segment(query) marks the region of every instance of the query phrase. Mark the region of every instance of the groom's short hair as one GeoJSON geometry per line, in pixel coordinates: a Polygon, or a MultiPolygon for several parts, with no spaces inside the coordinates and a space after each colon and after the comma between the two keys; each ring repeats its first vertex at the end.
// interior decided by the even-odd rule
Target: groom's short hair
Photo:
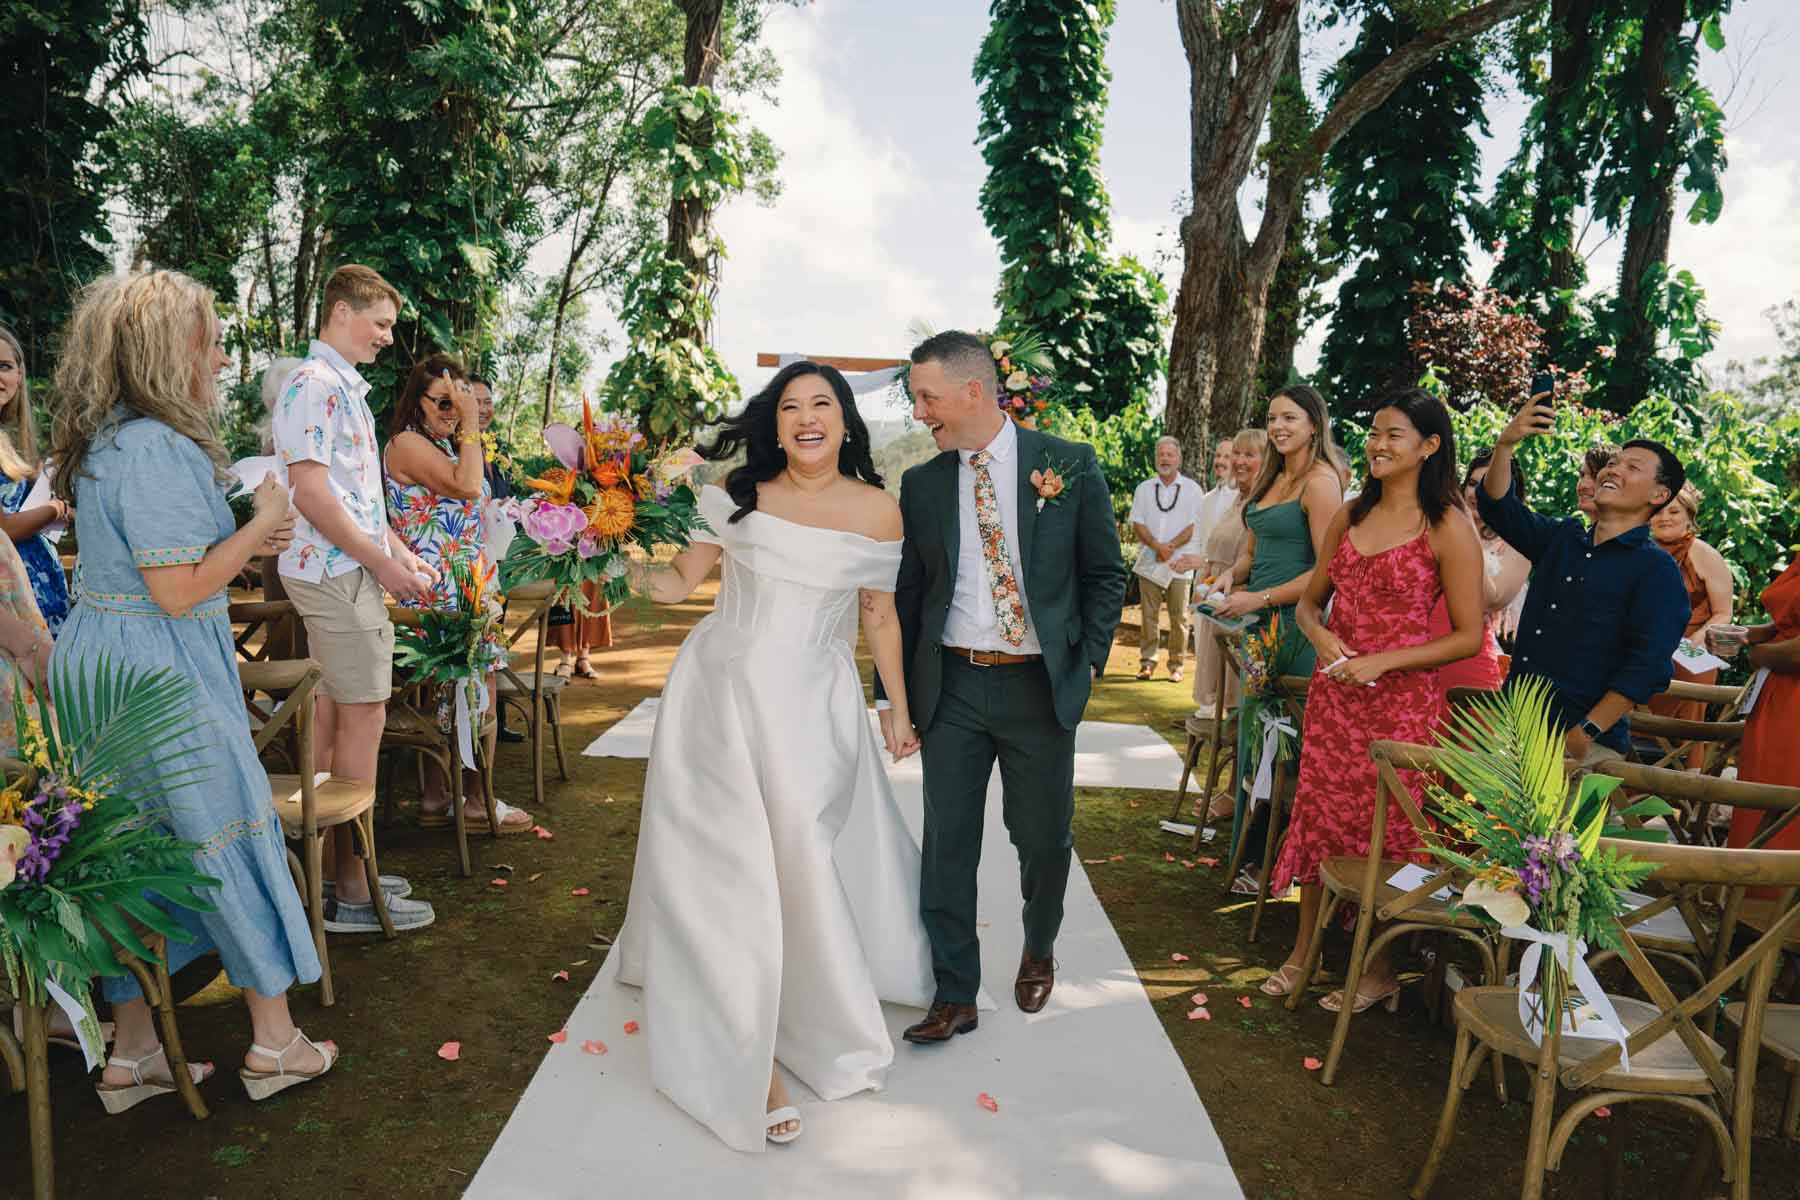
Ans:
{"type": "Polygon", "coordinates": [[[993,356],[986,344],[977,336],[960,330],[947,330],[928,337],[912,350],[910,357],[912,364],[937,361],[954,377],[979,380],[990,400],[997,396],[998,383],[993,356]]]}

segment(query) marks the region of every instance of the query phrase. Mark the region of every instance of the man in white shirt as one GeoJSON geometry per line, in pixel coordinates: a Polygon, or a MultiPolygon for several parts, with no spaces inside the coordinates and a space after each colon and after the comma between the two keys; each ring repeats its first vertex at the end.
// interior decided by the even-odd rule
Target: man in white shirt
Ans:
{"type": "Polygon", "coordinates": [[[1140,662],[1139,680],[1150,680],[1154,674],[1161,643],[1161,610],[1167,606],[1170,630],[1168,640],[1169,680],[1180,683],[1187,643],[1187,609],[1192,571],[1175,571],[1170,563],[1190,547],[1199,548],[1202,535],[1198,527],[1204,495],[1201,485],[1181,472],[1182,452],[1178,440],[1164,436],[1155,447],[1156,475],[1137,486],[1129,519],[1141,549],[1134,570],[1137,576],[1141,603],[1140,662]]]}

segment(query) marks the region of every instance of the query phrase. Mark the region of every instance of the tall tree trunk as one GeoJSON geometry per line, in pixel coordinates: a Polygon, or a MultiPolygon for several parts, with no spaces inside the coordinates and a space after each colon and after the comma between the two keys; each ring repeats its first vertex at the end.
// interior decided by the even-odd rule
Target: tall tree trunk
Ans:
{"type": "Polygon", "coordinates": [[[301,224],[296,247],[292,298],[294,338],[297,344],[306,339],[316,330],[312,320],[318,268],[315,259],[322,251],[322,241],[318,228],[318,206],[308,198],[302,202],[301,224]]]}
{"type": "Polygon", "coordinates": [[[273,259],[273,230],[266,224],[263,229],[262,249],[263,271],[268,286],[268,297],[267,310],[270,323],[269,343],[272,351],[278,355],[284,350],[286,345],[282,336],[281,300],[277,274],[273,259]]]}
{"type": "MultiPolygon", "coordinates": [[[[1304,201],[1296,207],[1284,236],[1284,247],[1271,287],[1262,343],[1249,406],[1252,411],[1288,382],[1294,371],[1296,349],[1302,334],[1306,296],[1317,282],[1307,244],[1307,219],[1304,201]]],[[[1278,144],[1300,138],[1309,132],[1315,115],[1306,97],[1301,65],[1299,37],[1291,40],[1270,109],[1271,140],[1278,144]]],[[[1230,430],[1219,429],[1216,437],[1230,436],[1230,430]]]]}
{"type": "MultiPolygon", "coordinates": [[[[711,87],[720,63],[719,39],[722,22],[723,0],[676,0],[686,17],[686,34],[684,48],[684,83],[690,87],[711,87]]],[[[709,255],[695,253],[694,244],[708,232],[711,214],[705,202],[698,196],[672,198],[667,221],[669,251],[673,258],[696,275],[707,276],[709,255]]],[[[683,139],[701,153],[711,145],[714,135],[709,121],[693,125],[680,117],[683,139]]],[[[698,341],[704,342],[706,331],[697,327],[689,331],[698,341]]]]}
{"type": "Polygon", "coordinates": [[[1190,70],[1190,157],[1194,209],[1181,225],[1184,265],[1171,341],[1167,427],[1191,461],[1202,461],[1214,430],[1235,429],[1246,413],[1261,348],[1269,291],[1306,183],[1325,153],[1359,119],[1379,107],[1406,78],[1447,46],[1475,37],[1523,11],[1533,0],[1487,0],[1408,42],[1349,86],[1311,132],[1294,145],[1275,147],[1270,159],[1267,195],[1255,240],[1246,244],[1236,197],[1253,169],[1270,100],[1288,57],[1290,40],[1298,37],[1298,0],[1265,0],[1253,24],[1242,26],[1215,0],[1176,0],[1177,21],[1190,70]]]}
{"type": "Polygon", "coordinates": [[[1651,385],[1651,364],[1657,353],[1658,324],[1651,311],[1667,257],[1675,206],[1676,163],[1670,161],[1677,116],[1672,86],[1672,61],[1686,12],[1686,0],[1653,0],[1644,18],[1639,65],[1648,117],[1639,151],[1652,165],[1652,171],[1632,201],[1619,276],[1619,310],[1623,320],[1612,383],[1606,393],[1607,406],[1623,413],[1647,398],[1651,385]]]}

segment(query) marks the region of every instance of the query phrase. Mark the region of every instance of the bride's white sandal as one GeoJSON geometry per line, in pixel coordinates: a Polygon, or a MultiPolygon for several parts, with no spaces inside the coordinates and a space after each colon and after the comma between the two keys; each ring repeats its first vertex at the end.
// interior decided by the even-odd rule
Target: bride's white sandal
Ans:
{"type": "Polygon", "coordinates": [[[792,1106],[785,1106],[766,1113],[766,1137],[771,1143],[783,1145],[793,1143],[801,1134],[801,1115],[798,1109],[792,1106]],[[774,1128],[790,1122],[797,1126],[793,1131],[784,1133],[776,1133],[774,1128]]]}
{"type": "MultiPolygon", "coordinates": [[[[160,1045],[154,1052],[136,1060],[115,1056],[109,1057],[107,1066],[132,1072],[133,1083],[126,1085],[95,1084],[95,1090],[108,1114],[119,1115],[150,1098],[175,1092],[177,1088],[172,1079],[146,1079],[141,1071],[145,1066],[165,1056],[165,1049],[160,1045]]],[[[197,1086],[213,1074],[214,1069],[211,1063],[188,1063],[188,1070],[193,1083],[197,1086]]]]}
{"type": "Polygon", "coordinates": [[[318,1079],[330,1071],[338,1057],[336,1048],[327,1044],[314,1043],[297,1029],[294,1039],[280,1052],[255,1044],[251,1045],[251,1052],[276,1061],[276,1070],[269,1072],[254,1071],[246,1067],[240,1067],[238,1074],[250,1099],[255,1102],[267,1099],[292,1086],[318,1079]],[[285,1057],[303,1042],[323,1058],[323,1066],[313,1072],[288,1071],[285,1067],[285,1057]]]}

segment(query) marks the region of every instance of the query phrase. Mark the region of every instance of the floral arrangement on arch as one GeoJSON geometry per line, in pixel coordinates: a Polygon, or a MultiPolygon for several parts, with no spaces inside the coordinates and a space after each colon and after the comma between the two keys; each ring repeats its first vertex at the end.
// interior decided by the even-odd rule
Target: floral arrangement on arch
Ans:
{"type": "Polygon", "coordinates": [[[597,581],[607,605],[621,605],[631,598],[628,577],[630,547],[687,546],[693,531],[707,529],[689,478],[701,459],[691,446],[652,448],[631,417],[613,412],[595,416],[584,395],[581,430],[558,422],[543,429],[544,440],[559,464],[523,482],[532,494],[500,503],[519,530],[499,566],[502,589],[548,579],[557,586],[553,601],[592,615],[581,586],[597,581]]]}
{"type": "MultiPolygon", "coordinates": [[[[1053,364],[1047,344],[1041,336],[1029,329],[1013,332],[995,332],[977,331],[974,335],[983,341],[994,358],[998,383],[997,405],[1017,422],[1033,429],[1054,398],[1053,364]]],[[[895,387],[900,398],[910,403],[909,379],[911,362],[903,362],[895,371],[895,387]]],[[[911,331],[920,340],[930,336],[932,331],[921,323],[911,331]]]]}
{"type": "Polygon", "coordinates": [[[191,682],[170,671],[117,668],[101,657],[84,673],[52,666],[51,689],[59,700],[54,718],[41,692],[32,713],[21,690],[13,695],[13,716],[22,773],[0,793],[0,958],[15,996],[42,1004],[52,983],[74,999],[92,1045],[101,1044],[87,981],[97,976],[127,974],[117,957],[120,950],[147,962],[157,961],[132,924],[181,942],[190,937],[152,898],[190,911],[213,912],[216,906],[202,894],[222,882],[199,872],[194,855],[201,847],[178,839],[148,817],[169,787],[194,781],[200,772],[169,755],[174,743],[196,731],[191,682]]]}

